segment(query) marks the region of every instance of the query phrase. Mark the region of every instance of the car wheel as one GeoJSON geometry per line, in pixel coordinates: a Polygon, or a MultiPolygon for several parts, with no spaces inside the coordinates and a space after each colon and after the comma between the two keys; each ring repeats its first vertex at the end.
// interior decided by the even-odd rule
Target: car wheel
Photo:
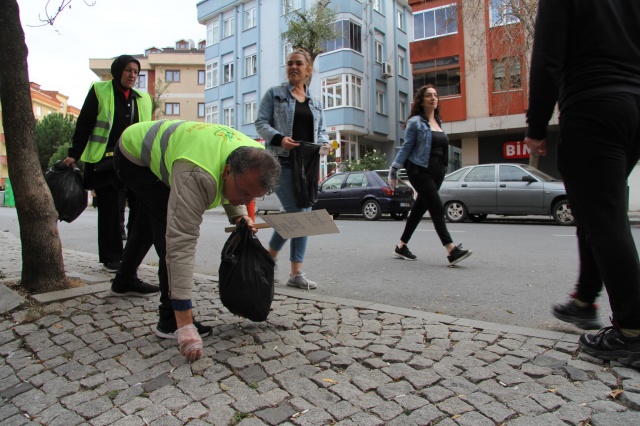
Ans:
{"type": "Polygon", "coordinates": [[[457,201],[448,202],[445,206],[445,216],[447,220],[454,223],[463,222],[467,219],[468,213],[466,206],[462,203],[457,201]]]}
{"type": "Polygon", "coordinates": [[[486,214],[471,214],[468,216],[470,220],[471,221],[475,223],[478,223],[482,221],[487,218],[488,215],[486,214]]]}
{"type": "Polygon", "coordinates": [[[552,211],[552,216],[554,221],[558,224],[567,226],[574,225],[575,221],[570,208],[566,199],[564,199],[559,201],[553,206],[552,211]]]}
{"type": "Polygon", "coordinates": [[[377,220],[381,217],[382,213],[380,206],[375,200],[366,200],[362,206],[362,212],[365,219],[370,220],[377,220]]]}
{"type": "Polygon", "coordinates": [[[400,221],[405,219],[408,215],[408,212],[404,211],[406,212],[396,212],[390,213],[391,217],[396,220],[400,221]]]}

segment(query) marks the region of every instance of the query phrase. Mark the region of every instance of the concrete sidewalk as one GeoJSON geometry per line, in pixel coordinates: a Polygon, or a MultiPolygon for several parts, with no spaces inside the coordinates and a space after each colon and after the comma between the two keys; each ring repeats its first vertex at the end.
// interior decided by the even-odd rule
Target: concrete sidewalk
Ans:
{"type": "MultiPolygon", "coordinates": [[[[204,339],[204,358],[189,365],[178,352],[176,340],[161,340],[150,331],[157,321],[157,300],[111,297],[108,293],[110,275],[102,271],[95,255],[64,250],[65,266],[69,277],[80,278],[87,286],[36,297],[43,304],[30,307],[6,286],[0,294],[0,308],[10,311],[0,321],[0,424],[5,425],[182,425],[435,425],[640,425],[640,372],[615,363],[604,363],[578,351],[576,335],[488,323],[377,304],[317,295],[313,292],[277,286],[272,314],[265,323],[254,323],[232,315],[218,301],[216,277],[196,275],[195,318],[214,327],[213,335],[204,339]]],[[[20,240],[4,231],[0,235],[0,271],[7,286],[19,279],[21,267],[20,240]]],[[[143,266],[140,278],[156,283],[156,267],[143,266]]]]}

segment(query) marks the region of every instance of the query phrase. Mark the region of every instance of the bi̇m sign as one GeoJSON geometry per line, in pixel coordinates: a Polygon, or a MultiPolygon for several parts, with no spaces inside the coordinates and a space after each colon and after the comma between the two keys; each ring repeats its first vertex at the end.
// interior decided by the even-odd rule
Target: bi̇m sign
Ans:
{"type": "Polygon", "coordinates": [[[503,146],[503,155],[505,159],[521,159],[530,157],[530,150],[527,144],[522,141],[513,141],[509,142],[505,142],[503,146]]]}

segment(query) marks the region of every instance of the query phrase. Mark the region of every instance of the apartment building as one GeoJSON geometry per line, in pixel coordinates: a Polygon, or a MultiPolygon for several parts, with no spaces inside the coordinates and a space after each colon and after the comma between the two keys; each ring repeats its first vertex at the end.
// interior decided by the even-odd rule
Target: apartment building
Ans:
{"type": "MultiPolygon", "coordinates": [[[[340,143],[336,155],[341,159],[354,160],[375,149],[386,153],[390,164],[403,136],[403,123],[409,111],[412,89],[411,72],[409,60],[409,39],[411,31],[411,10],[406,0],[332,0],[330,6],[336,12],[335,29],[341,36],[325,44],[324,52],[315,59],[313,77],[310,86],[312,92],[322,100],[327,130],[331,139],[340,143]]],[[[286,15],[293,9],[306,10],[316,2],[309,0],[276,0],[265,2],[254,0],[204,0],[197,4],[198,21],[207,28],[205,55],[205,118],[207,122],[218,122],[233,127],[254,138],[258,138],[254,125],[261,97],[268,88],[286,81],[286,58],[292,47],[283,42],[282,33],[287,30],[286,15]]]]}
{"type": "MultiPolygon", "coordinates": [[[[46,116],[53,113],[59,113],[71,115],[77,119],[79,113],[79,109],[68,104],[68,96],[52,90],[44,90],[38,83],[30,82],[30,90],[32,102],[33,114],[38,121],[43,119],[46,116]]],[[[4,188],[8,177],[7,156],[4,131],[2,124],[2,106],[0,103],[0,187],[4,188]]]]}
{"type": "MultiPolygon", "coordinates": [[[[141,64],[140,74],[135,88],[150,94],[154,100],[158,100],[156,110],[154,114],[154,118],[176,119],[194,121],[204,121],[205,117],[204,89],[205,85],[204,51],[205,41],[201,41],[196,45],[193,40],[182,39],[177,41],[173,47],[149,47],[143,54],[133,55],[141,64]]],[[[103,58],[99,59],[90,59],[89,64],[90,68],[102,81],[111,80],[110,68],[114,58],[103,58]]]]}

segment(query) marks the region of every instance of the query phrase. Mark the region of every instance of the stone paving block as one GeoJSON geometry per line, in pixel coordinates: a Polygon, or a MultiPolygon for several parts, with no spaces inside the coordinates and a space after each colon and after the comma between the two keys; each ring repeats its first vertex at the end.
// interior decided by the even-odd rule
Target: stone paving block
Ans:
{"type": "Polygon", "coordinates": [[[619,398],[620,403],[621,403],[633,410],[640,411],[640,394],[631,392],[623,392],[619,398]]]}
{"type": "Polygon", "coordinates": [[[85,419],[81,416],[71,411],[66,411],[53,419],[48,425],[53,426],[74,426],[86,423],[85,419]]]}
{"type": "Polygon", "coordinates": [[[186,423],[193,419],[198,419],[204,417],[209,411],[200,403],[196,402],[196,403],[191,404],[179,411],[175,416],[183,422],[186,423]]]}
{"type": "Polygon", "coordinates": [[[121,411],[122,410],[125,414],[130,415],[149,407],[153,405],[153,403],[150,399],[141,397],[135,397],[123,404],[118,407],[121,411]]]}
{"type": "Polygon", "coordinates": [[[31,389],[12,398],[12,403],[21,410],[33,417],[50,406],[54,405],[58,402],[54,396],[50,396],[38,389],[31,389]]]}
{"type": "Polygon", "coordinates": [[[330,407],[326,409],[335,419],[339,421],[349,417],[357,413],[362,412],[348,401],[341,401],[330,407]]]}
{"type": "Polygon", "coordinates": [[[520,414],[528,416],[536,416],[544,413],[547,411],[544,407],[539,404],[532,398],[525,397],[509,401],[506,404],[508,407],[520,414]]]}
{"type": "Polygon", "coordinates": [[[406,395],[414,391],[413,387],[406,381],[402,380],[402,381],[395,382],[382,385],[377,388],[376,391],[383,399],[388,400],[397,397],[401,395],[406,395]]]}
{"type": "Polygon", "coordinates": [[[516,412],[505,405],[499,402],[494,402],[488,404],[482,405],[477,408],[480,413],[494,421],[498,423],[501,423],[518,415],[516,412]]]}
{"type": "Polygon", "coordinates": [[[478,386],[473,383],[462,377],[454,377],[443,380],[439,382],[440,386],[441,386],[450,390],[456,394],[469,394],[475,392],[479,390],[478,386]]]}
{"type": "Polygon", "coordinates": [[[6,388],[0,392],[0,397],[4,400],[10,400],[16,396],[30,391],[34,389],[34,387],[32,384],[24,382],[20,382],[6,388]]]}
{"type": "Polygon", "coordinates": [[[384,400],[374,392],[367,392],[355,401],[350,401],[350,402],[364,410],[367,410],[372,408],[378,406],[384,402],[384,400]]]}
{"type": "Polygon", "coordinates": [[[381,426],[385,423],[381,419],[374,415],[369,413],[360,412],[355,414],[350,418],[355,424],[365,426],[381,426]]]}
{"type": "Polygon", "coordinates": [[[427,425],[435,422],[446,417],[446,414],[442,412],[436,407],[430,404],[428,404],[411,413],[407,418],[409,421],[419,425],[427,425]]]}
{"type": "Polygon", "coordinates": [[[455,419],[455,423],[461,426],[495,426],[495,423],[491,420],[479,413],[474,411],[470,411],[461,415],[455,419]]]}
{"type": "Polygon", "coordinates": [[[254,413],[255,415],[267,424],[272,425],[279,425],[283,424],[292,416],[296,413],[291,407],[286,404],[280,404],[275,407],[270,407],[263,410],[260,410],[254,413]]]}
{"type": "Polygon", "coordinates": [[[626,412],[606,412],[598,413],[594,414],[591,418],[591,425],[594,426],[630,425],[636,425],[640,424],[640,411],[628,411],[626,412]]]}

